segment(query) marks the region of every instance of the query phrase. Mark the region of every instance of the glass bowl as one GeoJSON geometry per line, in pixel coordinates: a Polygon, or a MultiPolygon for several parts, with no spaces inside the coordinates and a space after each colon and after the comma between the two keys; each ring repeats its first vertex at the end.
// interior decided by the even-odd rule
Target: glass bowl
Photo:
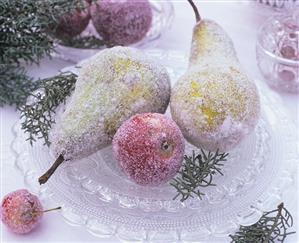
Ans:
{"type": "MultiPolygon", "coordinates": [[[[153,14],[152,24],[150,29],[144,38],[140,41],[130,46],[134,47],[143,48],[149,47],[153,47],[158,39],[169,29],[170,29],[173,21],[174,15],[174,11],[173,4],[169,1],[162,1],[150,0],[150,2],[153,14]]],[[[55,51],[52,55],[61,59],[72,62],[76,63],[97,53],[97,52],[103,48],[75,48],[70,46],[66,46],[61,44],[57,42],[55,45],[56,46],[55,51]]],[[[89,25],[80,36],[85,37],[93,37],[100,38],[93,25],[91,20],[89,25]]]]}
{"type": "MultiPolygon", "coordinates": [[[[23,172],[26,185],[34,192],[46,201],[53,200],[56,205],[62,205],[61,214],[65,221],[71,225],[84,227],[90,233],[99,237],[106,237],[115,236],[126,242],[196,242],[206,240],[210,242],[228,242],[228,235],[234,232],[241,225],[249,225],[255,223],[261,216],[263,212],[275,208],[283,199],[286,192],[296,184],[296,167],[298,163],[298,142],[296,137],[294,124],[287,117],[276,94],[269,90],[262,82],[259,87],[262,91],[261,95],[262,113],[261,118],[254,132],[243,141],[235,150],[231,151],[228,159],[223,169],[223,175],[215,176],[214,181],[216,186],[207,187],[202,190],[205,194],[202,200],[195,198],[182,202],[172,199],[176,194],[176,190],[167,183],[163,185],[154,187],[145,187],[134,184],[119,170],[113,157],[111,146],[101,150],[90,156],[80,160],[64,163],[45,185],[39,186],[37,179],[52,163],[55,159],[47,147],[40,141],[36,142],[32,148],[26,140],[26,135],[21,131],[19,122],[13,129],[15,137],[11,147],[15,155],[15,166],[23,172]]],[[[173,84],[186,70],[188,58],[178,52],[170,51],[150,50],[146,53],[160,64],[167,67],[173,84]]],[[[186,154],[190,154],[192,150],[199,150],[193,146],[187,143],[186,154]]],[[[67,69],[76,72],[80,65],[67,69]]]]}
{"type": "Polygon", "coordinates": [[[299,5],[299,1],[297,0],[255,0],[258,2],[262,4],[264,4],[277,9],[277,10],[281,9],[282,10],[286,9],[288,10],[293,6],[297,4],[299,5]]]}
{"type": "Polygon", "coordinates": [[[259,68],[267,83],[273,88],[279,91],[284,91],[292,93],[299,93],[299,17],[292,16],[283,14],[284,15],[276,15],[267,20],[260,29],[258,35],[256,49],[257,60],[259,68]]]}

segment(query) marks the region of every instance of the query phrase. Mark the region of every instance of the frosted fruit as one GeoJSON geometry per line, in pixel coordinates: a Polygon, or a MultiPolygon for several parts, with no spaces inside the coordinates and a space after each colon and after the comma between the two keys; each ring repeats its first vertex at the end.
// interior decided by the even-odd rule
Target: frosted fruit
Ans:
{"type": "Polygon", "coordinates": [[[162,114],[154,113],[146,113],[133,116],[120,127],[114,137],[113,142],[113,149],[115,157],[122,169],[129,178],[138,184],[143,185],[158,185],[167,181],[175,175],[181,166],[184,154],[185,143],[181,131],[174,121],[162,114]]]}
{"type": "Polygon", "coordinates": [[[19,234],[23,234],[28,233],[37,227],[43,215],[43,208],[37,196],[29,193],[26,189],[22,189],[10,193],[5,196],[2,201],[1,206],[1,219],[4,224],[12,231],[19,234]]]}
{"type": "Polygon", "coordinates": [[[102,38],[108,42],[112,44],[119,45],[129,45],[137,42],[141,40],[146,34],[151,27],[152,19],[152,12],[150,4],[148,0],[124,0],[120,1],[110,0],[102,0],[96,2],[91,5],[90,9],[92,21],[95,28],[102,38]]]}
{"type": "Polygon", "coordinates": [[[82,10],[78,9],[74,11],[73,12],[61,17],[57,26],[54,31],[53,35],[57,38],[63,40],[67,40],[73,38],[78,35],[82,33],[84,31],[88,24],[90,19],[90,15],[88,7],[89,4],[86,1],[86,8],[82,10]]]}

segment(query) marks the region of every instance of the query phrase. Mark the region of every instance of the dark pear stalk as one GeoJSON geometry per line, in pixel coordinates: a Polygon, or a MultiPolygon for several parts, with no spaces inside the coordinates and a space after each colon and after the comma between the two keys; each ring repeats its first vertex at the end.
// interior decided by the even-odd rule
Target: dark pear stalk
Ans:
{"type": "Polygon", "coordinates": [[[201,17],[199,13],[198,9],[194,3],[193,0],[188,0],[188,1],[193,9],[195,14],[196,20],[197,23],[201,21],[201,17]]]}
{"type": "Polygon", "coordinates": [[[39,178],[38,180],[40,185],[41,185],[47,182],[48,180],[56,170],[64,161],[64,157],[61,155],[59,155],[59,156],[51,167],[40,177],[39,178]]]}

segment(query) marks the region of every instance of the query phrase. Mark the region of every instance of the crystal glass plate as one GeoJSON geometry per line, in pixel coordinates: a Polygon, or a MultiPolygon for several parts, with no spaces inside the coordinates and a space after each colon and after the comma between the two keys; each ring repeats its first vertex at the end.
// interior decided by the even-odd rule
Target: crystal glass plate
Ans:
{"type": "MultiPolygon", "coordinates": [[[[169,1],[162,1],[150,0],[153,16],[152,23],[151,27],[145,37],[140,41],[130,46],[134,47],[143,48],[152,47],[156,42],[171,26],[173,21],[174,15],[174,11],[173,4],[169,1]]],[[[97,53],[101,49],[89,49],[77,48],[66,46],[60,44],[56,44],[56,48],[54,53],[52,55],[59,58],[64,60],[69,61],[76,63],[97,53]]],[[[90,20],[89,26],[83,32],[80,36],[85,36],[83,37],[92,36],[99,37],[90,20]]]]}
{"type": "MultiPolygon", "coordinates": [[[[229,158],[223,169],[224,176],[216,176],[214,180],[217,186],[206,187],[203,191],[205,195],[202,200],[195,198],[182,202],[173,199],[176,193],[174,188],[167,184],[155,187],[145,187],[137,185],[127,179],[117,166],[112,154],[112,150],[110,146],[86,158],[77,161],[65,162],[45,185],[39,187],[37,179],[51,164],[55,159],[47,147],[40,142],[35,143],[33,147],[27,142],[19,124],[14,127],[15,139],[11,146],[16,156],[15,164],[24,174],[25,181],[32,191],[47,199],[51,198],[59,205],[63,207],[61,213],[66,222],[73,225],[85,227],[88,232],[99,237],[105,237],[116,236],[120,239],[129,242],[149,241],[154,242],[172,242],[177,241],[192,242],[205,240],[226,242],[229,234],[234,232],[241,225],[248,225],[256,222],[261,216],[263,211],[275,208],[282,200],[286,188],[290,188],[296,181],[296,168],[298,161],[298,142],[293,124],[287,117],[275,93],[269,90],[265,84],[258,82],[261,96],[262,112],[261,118],[254,132],[249,136],[234,150],[230,152],[229,158]]],[[[146,53],[158,62],[166,66],[174,83],[185,71],[187,64],[187,58],[178,52],[169,52],[157,50],[151,50],[146,53]]],[[[188,144],[186,154],[190,154],[196,148],[188,144]]],[[[72,66],[71,70],[77,69],[72,66]]]]}

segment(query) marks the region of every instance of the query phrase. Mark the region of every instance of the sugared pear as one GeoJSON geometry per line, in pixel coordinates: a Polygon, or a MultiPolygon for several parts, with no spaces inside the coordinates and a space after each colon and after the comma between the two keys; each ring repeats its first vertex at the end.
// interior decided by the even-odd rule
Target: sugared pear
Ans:
{"type": "Polygon", "coordinates": [[[257,89],[253,81],[249,79],[241,67],[232,41],[223,28],[214,21],[201,18],[194,3],[190,0],[190,2],[195,12],[197,22],[193,30],[193,36],[188,70],[177,82],[172,90],[170,105],[173,118],[180,127],[185,137],[188,141],[196,146],[211,150],[215,150],[219,149],[225,151],[232,149],[245,137],[253,130],[258,121],[260,112],[260,103],[257,89]]]}
{"type": "Polygon", "coordinates": [[[45,183],[58,166],[65,160],[69,160],[78,159],[89,155],[110,144],[115,133],[122,123],[135,114],[149,112],[164,113],[168,105],[170,97],[170,78],[165,68],[149,59],[140,51],[136,49],[127,47],[115,47],[110,49],[105,49],[96,55],[83,65],[78,78],[74,92],[71,97],[70,102],[66,105],[64,113],[60,117],[50,136],[51,140],[51,147],[55,154],[58,158],[54,164],[39,180],[41,184],[45,183]]]}

